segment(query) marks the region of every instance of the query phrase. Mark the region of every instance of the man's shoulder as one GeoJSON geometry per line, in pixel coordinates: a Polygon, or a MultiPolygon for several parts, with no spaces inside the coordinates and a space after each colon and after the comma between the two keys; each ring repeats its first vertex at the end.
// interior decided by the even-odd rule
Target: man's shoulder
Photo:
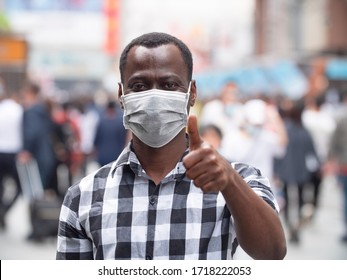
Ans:
{"type": "Polygon", "coordinates": [[[235,161],[231,161],[231,164],[232,166],[243,178],[250,175],[260,175],[260,173],[259,169],[258,169],[253,166],[243,162],[235,161]]]}
{"type": "Polygon", "coordinates": [[[89,174],[77,181],[67,189],[64,199],[64,205],[76,212],[78,212],[81,205],[89,207],[91,205],[93,198],[106,188],[107,177],[108,177],[111,170],[110,165],[106,165],[93,172],[89,174]]]}
{"type": "Polygon", "coordinates": [[[261,170],[254,166],[241,162],[231,162],[232,167],[233,167],[238,174],[249,184],[251,188],[261,186],[266,188],[270,188],[270,186],[269,179],[262,174],[261,170]]]}
{"type": "Polygon", "coordinates": [[[77,181],[69,188],[69,192],[71,193],[78,194],[84,192],[91,192],[97,188],[102,188],[103,184],[105,184],[107,177],[111,174],[112,164],[108,164],[106,165],[101,167],[96,170],[95,171],[88,174],[84,177],[77,181]]]}

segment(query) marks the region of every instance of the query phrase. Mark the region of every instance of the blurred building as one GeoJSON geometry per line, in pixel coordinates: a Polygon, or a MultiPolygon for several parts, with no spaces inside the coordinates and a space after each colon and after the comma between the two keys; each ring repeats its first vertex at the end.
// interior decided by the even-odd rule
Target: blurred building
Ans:
{"type": "Polygon", "coordinates": [[[254,38],[253,50],[250,56],[235,67],[231,65],[226,69],[213,70],[198,76],[199,83],[203,85],[202,91],[211,96],[215,95],[226,81],[232,80],[237,83],[243,96],[265,95],[272,96],[276,94],[285,95],[291,98],[300,98],[307,94],[317,95],[324,91],[332,89],[339,95],[347,91],[347,34],[345,30],[347,23],[347,0],[254,0],[254,27],[252,31],[254,38]]]}
{"type": "Polygon", "coordinates": [[[285,54],[290,55],[294,53],[326,52],[338,54],[347,54],[347,37],[345,28],[347,25],[347,1],[343,0],[256,0],[255,23],[255,53],[258,55],[269,53],[285,54]]]}
{"type": "Polygon", "coordinates": [[[13,34],[7,31],[0,28],[0,77],[5,81],[6,85],[6,90],[12,95],[16,95],[26,77],[28,57],[28,43],[25,37],[19,34],[13,34]]]}
{"type": "Polygon", "coordinates": [[[27,67],[28,73],[41,79],[47,91],[51,88],[56,87],[63,90],[70,89],[76,81],[83,81],[95,86],[106,86],[110,92],[116,90],[118,79],[117,72],[119,53],[124,46],[134,37],[146,32],[157,31],[168,32],[178,37],[186,42],[192,50],[194,58],[195,71],[199,72],[212,67],[216,68],[237,65],[245,57],[249,56],[253,49],[253,22],[254,0],[233,1],[225,0],[206,1],[194,0],[174,0],[170,1],[152,0],[141,1],[133,0],[70,0],[58,1],[42,0],[38,1],[20,0],[0,0],[0,6],[6,14],[11,26],[11,30],[16,33],[24,34],[30,46],[27,67]]]}
{"type": "Polygon", "coordinates": [[[6,15],[12,32],[24,37],[27,43],[26,70],[29,74],[40,78],[46,93],[57,89],[62,92],[72,90],[78,82],[88,83],[93,88],[103,87],[114,94],[119,80],[117,63],[121,49],[133,38],[145,32],[160,31],[172,33],[187,43],[193,53],[196,78],[199,85],[199,96],[203,99],[216,95],[224,83],[231,80],[237,83],[244,94],[251,95],[262,93],[270,95],[280,92],[295,98],[299,97],[308,92],[317,92],[324,87],[323,77],[328,73],[329,78],[338,78],[338,84],[344,84],[347,79],[345,58],[347,51],[347,37],[344,29],[347,24],[347,0],[224,0],[205,1],[195,0],[148,0],[144,1],[132,0],[67,0],[61,1],[39,0],[0,0],[0,9],[6,15]],[[331,58],[338,58],[337,63],[331,58]]]}
{"type": "Polygon", "coordinates": [[[254,31],[255,39],[254,52],[256,56],[260,57],[269,56],[285,56],[294,60],[306,74],[309,85],[308,93],[317,94],[326,88],[326,79],[333,87],[337,87],[340,90],[345,91],[347,86],[347,35],[346,31],[347,21],[347,1],[343,0],[255,0],[255,27],[254,31]]]}

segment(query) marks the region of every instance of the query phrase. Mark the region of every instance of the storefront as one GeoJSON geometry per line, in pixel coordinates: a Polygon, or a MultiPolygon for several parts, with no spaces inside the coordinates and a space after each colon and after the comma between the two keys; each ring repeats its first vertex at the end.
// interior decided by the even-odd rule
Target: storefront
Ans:
{"type": "Polygon", "coordinates": [[[27,72],[28,50],[28,44],[24,37],[16,34],[8,33],[0,33],[0,75],[5,81],[8,91],[13,94],[16,94],[22,85],[26,77],[27,72]]]}

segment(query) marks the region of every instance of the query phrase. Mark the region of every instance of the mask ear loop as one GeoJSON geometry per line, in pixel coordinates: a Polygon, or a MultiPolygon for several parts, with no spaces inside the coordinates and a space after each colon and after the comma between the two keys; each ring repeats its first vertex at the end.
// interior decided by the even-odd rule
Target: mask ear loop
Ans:
{"type": "Polygon", "coordinates": [[[189,83],[187,94],[187,98],[185,106],[186,106],[186,111],[188,117],[189,112],[188,111],[188,105],[190,97],[191,85],[191,80],[189,83]]]}
{"type": "Polygon", "coordinates": [[[191,84],[191,80],[189,83],[188,89],[186,94],[187,94],[186,102],[185,104],[186,112],[186,116],[190,115],[189,114],[188,106],[190,98],[191,84]]]}
{"type": "Polygon", "coordinates": [[[122,93],[120,97],[121,98],[122,106],[123,110],[124,110],[123,114],[125,114],[127,110],[126,111],[125,100],[125,96],[123,83],[121,83],[121,89],[122,93]]]}
{"type": "Polygon", "coordinates": [[[188,92],[188,95],[190,95],[191,87],[191,80],[189,83],[187,94],[188,92]]]}
{"type": "Polygon", "coordinates": [[[122,96],[126,95],[124,93],[124,87],[122,82],[121,84],[122,96]]]}

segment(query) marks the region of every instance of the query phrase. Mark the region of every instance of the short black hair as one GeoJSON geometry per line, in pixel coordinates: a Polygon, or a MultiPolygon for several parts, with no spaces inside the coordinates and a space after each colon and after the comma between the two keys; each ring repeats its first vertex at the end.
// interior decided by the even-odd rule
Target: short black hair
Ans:
{"type": "Polygon", "coordinates": [[[185,43],[184,43],[179,39],[173,36],[166,33],[156,32],[150,32],[152,33],[147,33],[140,36],[134,39],[126,46],[121,54],[119,63],[119,67],[121,79],[121,82],[124,82],[124,73],[126,66],[127,55],[131,49],[136,46],[142,46],[148,48],[155,48],[164,45],[172,44],[176,46],[180,51],[183,59],[187,67],[188,77],[189,82],[192,78],[193,66],[193,61],[191,52],[185,43]]]}

